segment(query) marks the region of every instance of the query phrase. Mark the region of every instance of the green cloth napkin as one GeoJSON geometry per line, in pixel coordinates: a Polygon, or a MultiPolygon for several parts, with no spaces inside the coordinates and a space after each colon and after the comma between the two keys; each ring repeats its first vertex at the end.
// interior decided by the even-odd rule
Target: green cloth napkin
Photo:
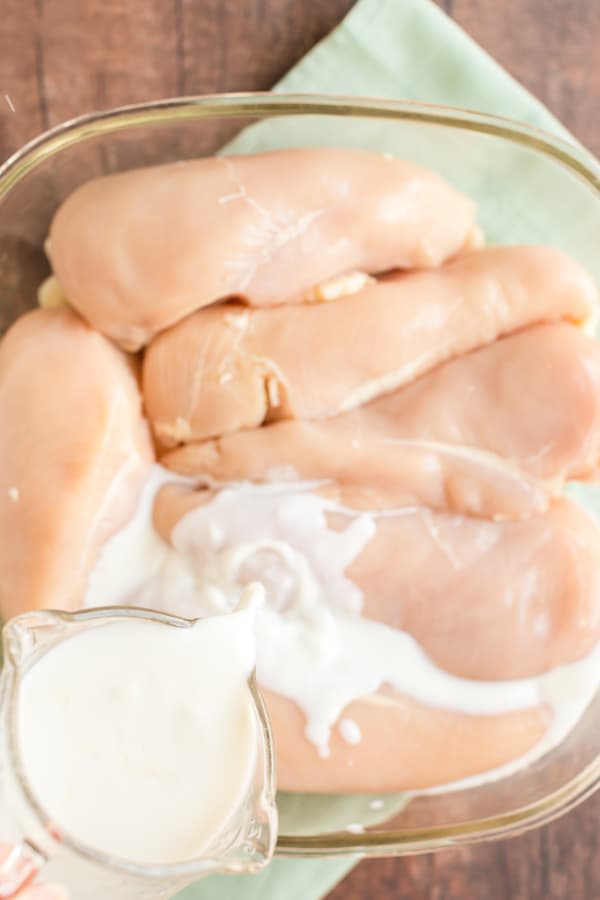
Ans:
{"type": "MultiPolygon", "coordinates": [[[[274,88],[280,92],[312,92],[400,98],[460,106],[514,118],[555,132],[568,139],[573,139],[554,117],[429,0],[359,0],[343,22],[300,61],[274,88]]],[[[213,876],[183,891],[178,900],[317,900],[327,894],[356,863],[356,859],[275,859],[263,873],[251,876],[213,876]]],[[[231,143],[235,151],[252,150],[257,142],[252,135],[243,133],[231,143]]]]}
{"type": "Polygon", "coordinates": [[[572,137],[552,114],[497,63],[438,7],[427,0],[359,0],[341,24],[327,37],[312,49],[274,88],[280,92],[318,92],[407,99],[465,107],[511,118],[550,130],[568,139],[572,137]]]}

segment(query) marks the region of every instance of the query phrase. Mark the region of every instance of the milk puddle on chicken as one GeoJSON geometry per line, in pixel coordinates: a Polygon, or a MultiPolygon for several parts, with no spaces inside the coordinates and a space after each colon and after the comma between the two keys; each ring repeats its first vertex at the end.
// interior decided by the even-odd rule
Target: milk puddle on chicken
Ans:
{"type": "Polygon", "coordinates": [[[171,492],[184,498],[190,484],[157,465],[151,470],[134,518],[105,544],[88,582],[85,606],[124,604],[152,608],[191,618],[230,612],[237,604],[243,587],[256,581],[263,585],[267,600],[256,615],[257,673],[260,687],[297,704],[305,718],[304,729],[316,759],[328,763],[332,737],[354,749],[369,738],[365,724],[346,711],[368,696],[378,697],[383,707],[394,704],[394,692],[436,711],[467,716],[483,723],[493,716],[522,715],[537,710],[541,726],[513,758],[467,777],[451,778],[421,786],[434,791],[481,784],[516,772],[561,742],[581,717],[600,683],[600,646],[576,662],[558,666],[534,677],[484,681],[455,676],[437,666],[414,638],[406,632],[362,615],[363,593],[344,573],[373,537],[379,522],[391,515],[414,516],[419,510],[375,513],[345,509],[329,498],[321,483],[279,481],[258,485],[242,483],[227,486],[179,516],[161,513],[161,500],[171,492]],[[345,526],[329,527],[328,522],[344,518],[345,526]],[[170,533],[170,544],[158,533],[170,533]]]}

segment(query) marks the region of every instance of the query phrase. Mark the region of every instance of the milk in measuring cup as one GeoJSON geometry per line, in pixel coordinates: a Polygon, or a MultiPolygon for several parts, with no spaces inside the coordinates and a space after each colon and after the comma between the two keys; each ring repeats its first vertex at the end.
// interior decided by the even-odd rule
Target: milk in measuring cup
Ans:
{"type": "Polygon", "coordinates": [[[22,676],[19,690],[17,738],[24,774],[34,795],[59,831],[105,853],[143,864],[168,864],[200,857],[236,817],[247,798],[257,759],[258,727],[248,680],[255,664],[251,609],[200,621],[189,627],[169,627],[152,620],[111,620],[77,632],[51,647],[22,676]]]}

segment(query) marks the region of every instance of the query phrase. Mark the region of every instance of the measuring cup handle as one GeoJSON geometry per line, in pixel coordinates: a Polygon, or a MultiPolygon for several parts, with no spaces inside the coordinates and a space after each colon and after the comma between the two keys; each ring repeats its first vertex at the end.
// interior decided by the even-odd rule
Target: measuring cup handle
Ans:
{"type": "Polygon", "coordinates": [[[11,846],[0,845],[0,900],[6,900],[13,897],[31,881],[35,878],[45,862],[44,856],[26,840],[20,844],[11,846]]]}

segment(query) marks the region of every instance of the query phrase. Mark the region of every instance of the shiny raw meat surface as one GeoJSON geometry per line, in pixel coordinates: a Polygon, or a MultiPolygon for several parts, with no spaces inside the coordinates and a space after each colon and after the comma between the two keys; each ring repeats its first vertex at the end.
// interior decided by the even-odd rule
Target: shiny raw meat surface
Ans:
{"type": "Polygon", "coordinates": [[[151,444],[141,409],[141,401],[134,367],[128,358],[71,312],[38,310],[21,317],[0,342],[0,541],[0,612],[5,617],[34,608],[76,608],[81,602],[87,578],[101,544],[127,521],[135,507],[142,483],[152,458],[151,444]]]}
{"type": "Polygon", "coordinates": [[[313,148],[226,158],[208,158],[112,175],[84,184],[61,206],[51,226],[49,250],[53,267],[69,300],[92,325],[132,350],[143,345],[156,333],[197,309],[224,297],[238,296],[257,307],[300,301],[316,284],[354,270],[379,273],[390,269],[438,266],[472,240],[474,204],[434,173],[383,154],[348,150],[313,148]]]}
{"type": "Polygon", "coordinates": [[[265,691],[265,698],[275,737],[278,787],[288,791],[370,793],[428,788],[481,773],[511,761],[527,752],[542,738],[549,723],[548,713],[542,706],[502,715],[471,716],[430,708],[398,694],[378,694],[353,702],[343,712],[343,716],[351,718],[360,728],[362,739],[357,745],[349,745],[334,731],[330,740],[330,756],[324,759],[315,752],[315,747],[306,739],[304,716],[294,703],[279,695],[265,691]]]}
{"type": "Polygon", "coordinates": [[[521,521],[492,522],[422,511],[378,521],[377,536],[346,571],[364,593],[364,614],[403,629],[415,637],[439,666],[461,677],[489,680],[529,677],[586,655],[600,638],[600,528],[591,515],[566,498],[555,501],[546,513],[521,521]]]}
{"type": "MultiPolygon", "coordinates": [[[[521,521],[496,522],[433,512],[427,509],[405,510],[376,519],[376,532],[363,551],[348,566],[345,573],[363,592],[363,615],[410,633],[442,669],[465,678],[495,680],[530,677],[585,655],[600,638],[600,528],[593,517],[567,498],[555,501],[546,513],[521,521]]],[[[216,492],[168,485],[159,492],[155,504],[155,525],[164,539],[170,541],[175,526],[185,514],[211,501],[216,492]]],[[[330,488],[324,492],[351,513],[329,515],[331,528],[342,529],[349,524],[355,504],[355,491],[330,488]]],[[[335,608],[337,596],[324,598],[335,608]]]]}
{"type": "Polygon", "coordinates": [[[186,476],[206,475],[220,482],[267,480],[275,476],[311,480],[326,478],[363,490],[363,506],[376,509],[413,504],[489,517],[522,517],[545,509],[550,497],[560,491],[566,479],[595,472],[600,456],[600,344],[569,324],[559,323],[532,327],[446,363],[406,387],[342,415],[321,421],[289,420],[203,442],[188,444],[163,456],[163,464],[186,476]]]}
{"type": "Polygon", "coordinates": [[[410,273],[370,284],[355,294],[329,303],[250,311],[236,304],[201,310],[158,337],[147,350],[142,378],[147,411],[158,441],[164,446],[216,437],[279,419],[316,419],[339,414],[407,384],[444,361],[494,341],[498,337],[532,324],[558,320],[580,323],[594,315],[596,296],[592,280],[574,261],[557,250],[545,247],[502,247],[473,251],[435,271],[410,273]]]}

